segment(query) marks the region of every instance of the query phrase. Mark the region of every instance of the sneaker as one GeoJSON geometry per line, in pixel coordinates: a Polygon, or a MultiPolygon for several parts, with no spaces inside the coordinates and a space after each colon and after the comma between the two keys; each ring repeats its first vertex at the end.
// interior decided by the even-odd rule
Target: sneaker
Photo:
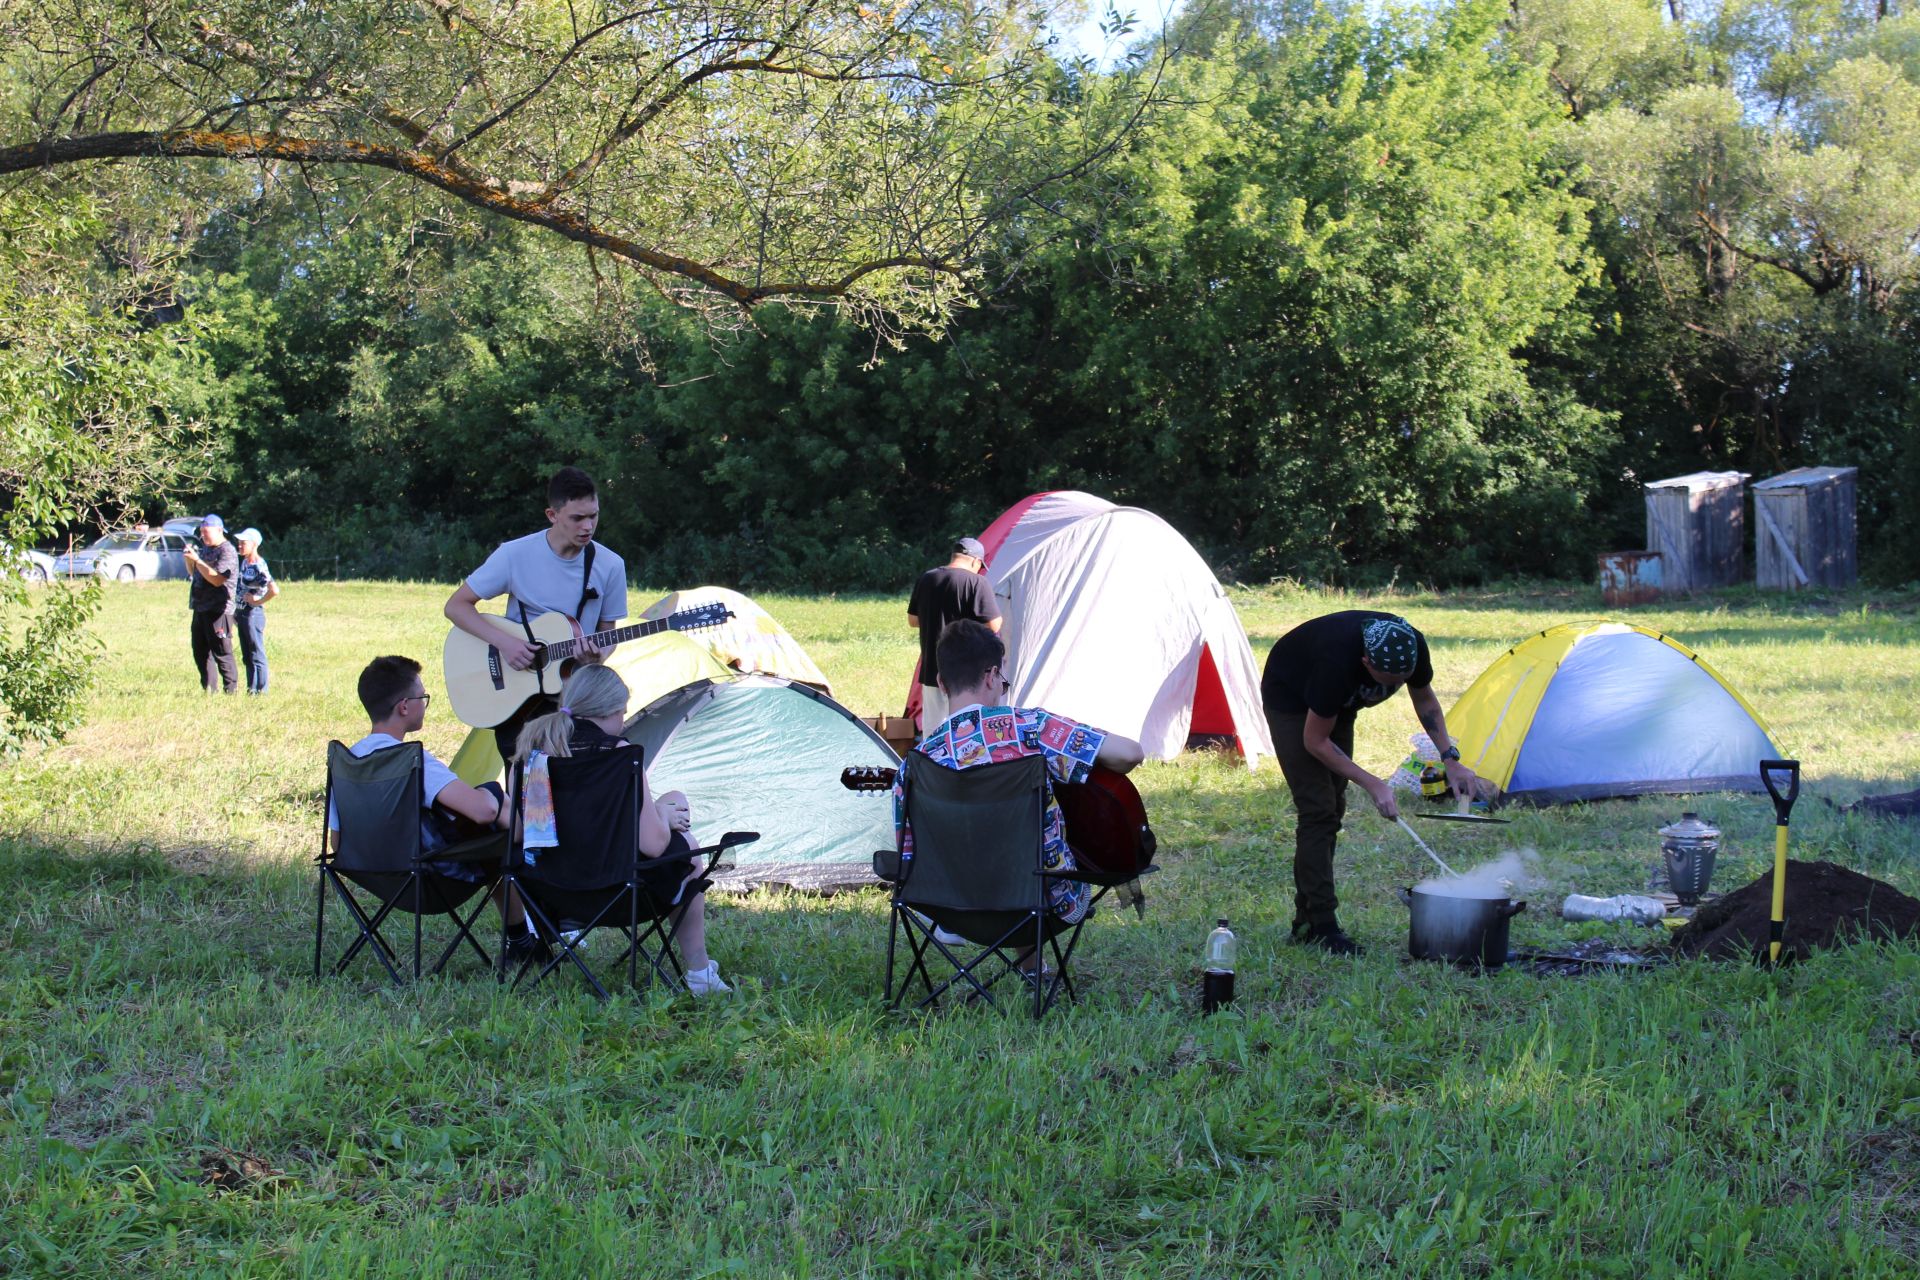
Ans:
{"type": "Polygon", "coordinates": [[[507,938],[504,951],[504,959],[508,965],[517,966],[530,962],[543,963],[551,957],[551,949],[531,928],[521,933],[507,938]]]}
{"type": "Polygon", "coordinates": [[[710,960],[705,968],[698,970],[690,970],[685,974],[688,992],[696,998],[716,994],[728,994],[734,989],[722,979],[716,961],[710,960]]]}
{"type": "Polygon", "coordinates": [[[935,941],[950,947],[968,945],[968,940],[962,936],[937,926],[932,929],[932,936],[935,941]]]}
{"type": "Polygon", "coordinates": [[[1302,944],[1316,946],[1332,955],[1361,957],[1365,952],[1363,947],[1345,934],[1338,924],[1327,926],[1308,928],[1296,935],[1296,940],[1302,944]]]}
{"type": "Polygon", "coordinates": [[[558,935],[559,944],[570,948],[577,953],[584,953],[588,948],[588,939],[585,929],[562,929],[558,935]]]}

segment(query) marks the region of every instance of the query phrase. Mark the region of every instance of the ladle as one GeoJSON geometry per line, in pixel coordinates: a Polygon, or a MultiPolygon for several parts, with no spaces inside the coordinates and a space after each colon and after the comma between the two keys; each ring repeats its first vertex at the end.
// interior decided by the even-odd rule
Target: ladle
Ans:
{"type": "Polygon", "coordinates": [[[1444,860],[1439,857],[1404,819],[1397,816],[1396,820],[1401,827],[1414,841],[1418,847],[1442,869],[1450,878],[1459,876],[1444,860]]]}

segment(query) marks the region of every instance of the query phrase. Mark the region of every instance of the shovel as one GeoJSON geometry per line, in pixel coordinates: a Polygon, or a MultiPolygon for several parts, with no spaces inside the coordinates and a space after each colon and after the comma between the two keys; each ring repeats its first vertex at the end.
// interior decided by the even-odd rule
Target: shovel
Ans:
{"type": "Polygon", "coordinates": [[[1765,963],[1771,967],[1780,964],[1784,933],[1784,914],[1790,813],[1797,797],[1800,780],[1800,763],[1796,760],[1762,760],[1759,766],[1761,778],[1774,803],[1776,818],[1775,860],[1772,886],[1769,939],[1765,963]]]}

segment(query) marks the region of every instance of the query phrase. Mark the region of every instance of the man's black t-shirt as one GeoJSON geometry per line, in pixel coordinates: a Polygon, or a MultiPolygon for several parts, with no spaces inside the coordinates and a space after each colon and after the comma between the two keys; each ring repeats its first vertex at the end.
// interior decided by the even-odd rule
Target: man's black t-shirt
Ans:
{"type": "Polygon", "coordinates": [[[935,648],[941,632],[948,623],[964,618],[986,623],[998,618],[1001,614],[987,577],[967,570],[946,566],[926,571],[917,580],[908,605],[908,612],[919,620],[921,652],[920,683],[929,686],[935,685],[938,675],[935,648]]]}
{"type": "Polygon", "coordinates": [[[234,544],[229,539],[215,546],[199,545],[196,549],[200,559],[215,571],[226,575],[223,585],[210,583],[196,570],[191,569],[189,609],[195,613],[224,613],[234,610],[238,583],[238,555],[234,544]]]}
{"type": "MultiPolygon", "coordinates": [[[[1266,663],[1262,683],[1262,699],[1267,712],[1300,714],[1311,710],[1328,719],[1385,701],[1393,692],[1372,679],[1364,665],[1364,628],[1374,620],[1391,618],[1397,615],[1369,610],[1349,610],[1322,616],[1300,624],[1276,642],[1266,663]]],[[[1411,689],[1431,686],[1433,673],[1427,639],[1419,633],[1417,666],[1406,682],[1411,689]]]]}

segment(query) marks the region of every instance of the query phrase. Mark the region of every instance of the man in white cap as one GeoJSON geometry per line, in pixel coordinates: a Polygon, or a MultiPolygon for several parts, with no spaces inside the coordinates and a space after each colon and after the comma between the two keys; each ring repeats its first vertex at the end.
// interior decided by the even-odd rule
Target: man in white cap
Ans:
{"type": "Polygon", "coordinates": [[[967,619],[981,623],[997,634],[1002,627],[1002,617],[990,585],[984,574],[984,548],[976,538],[962,537],[953,542],[948,564],[922,573],[912,591],[907,612],[908,626],[919,630],[921,654],[919,669],[923,731],[930,733],[948,718],[948,699],[938,681],[937,645],[945,627],[956,620],[967,619]]]}
{"type": "Polygon", "coordinates": [[[1339,927],[1332,860],[1345,809],[1347,783],[1363,786],[1383,818],[1399,817],[1391,785],[1352,760],[1356,712],[1385,702],[1404,683],[1417,715],[1442,757],[1451,790],[1471,795],[1477,781],[1447,733],[1443,711],[1431,687],[1433,674],[1427,639],[1400,616],[1374,611],[1348,609],[1297,625],[1273,646],[1264,671],[1262,692],[1265,714],[1297,814],[1294,871],[1296,889],[1295,938],[1338,955],[1358,955],[1362,949],[1339,927]]]}
{"type": "Polygon", "coordinates": [[[265,560],[258,552],[263,537],[257,528],[249,527],[235,536],[239,551],[239,578],[236,616],[239,648],[246,675],[247,690],[250,695],[266,694],[269,684],[269,668],[264,644],[265,604],[279,595],[279,588],[265,560]]]}
{"type": "Polygon", "coordinates": [[[204,550],[198,550],[189,542],[183,554],[190,576],[191,640],[195,664],[204,690],[213,692],[217,675],[222,692],[236,694],[239,682],[233,647],[234,613],[238,579],[238,558],[234,547],[227,539],[222,517],[210,513],[203,517],[198,527],[198,536],[204,550]]]}

